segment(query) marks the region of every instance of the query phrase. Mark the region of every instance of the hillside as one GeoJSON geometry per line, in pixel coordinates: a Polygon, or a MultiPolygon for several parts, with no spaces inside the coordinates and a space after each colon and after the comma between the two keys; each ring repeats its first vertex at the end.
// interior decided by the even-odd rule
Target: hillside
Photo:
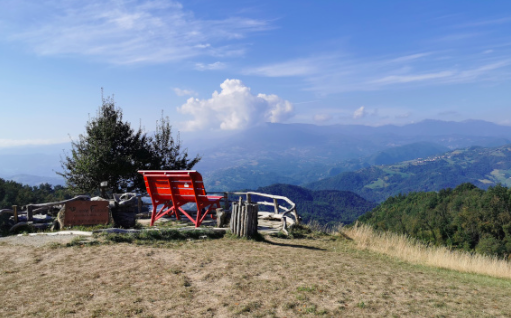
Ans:
{"type": "Polygon", "coordinates": [[[285,183],[302,185],[338,174],[342,172],[355,170],[375,164],[390,164],[422,157],[422,158],[454,149],[474,146],[493,147],[511,143],[511,127],[498,125],[489,122],[477,121],[452,122],[432,120],[426,120],[421,122],[402,126],[388,125],[376,127],[360,125],[336,125],[322,126],[306,124],[276,124],[270,123],[216,138],[202,136],[195,141],[191,139],[189,144],[190,154],[199,153],[203,155],[203,159],[195,168],[205,176],[207,188],[213,191],[230,191],[242,188],[254,188],[275,183],[285,183]]]}
{"type": "Polygon", "coordinates": [[[418,239],[423,242],[436,245],[444,245],[451,248],[491,255],[506,256],[511,255],[511,189],[500,186],[492,187],[485,191],[477,188],[471,184],[465,183],[453,189],[447,189],[436,192],[416,192],[389,198],[372,211],[362,216],[359,221],[370,224],[377,230],[390,231],[418,239]]]}
{"type": "Polygon", "coordinates": [[[341,223],[348,224],[353,222],[360,216],[374,208],[376,204],[368,201],[353,192],[347,191],[326,190],[314,191],[297,186],[282,184],[277,184],[259,188],[257,192],[286,196],[296,204],[299,215],[303,218],[303,222],[307,223],[313,220],[318,222],[323,225],[331,225],[341,223]]]}
{"type": "Polygon", "coordinates": [[[343,172],[356,170],[374,165],[389,164],[444,153],[450,149],[435,143],[425,142],[417,142],[410,144],[389,148],[378,152],[372,155],[348,160],[333,164],[316,161],[308,161],[292,156],[287,158],[281,157],[248,160],[235,167],[220,169],[205,173],[207,187],[215,191],[230,191],[245,188],[255,188],[277,183],[283,183],[297,185],[302,185],[338,174],[343,172]]]}
{"type": "Polygon", "coordinates": [[[438,191],[445,188],[453,188],[460,184],[469,182],[483,189],[499,184],[511,186],[511,145],[492,148],[473,147],[449,152],[433,157],[402,162],[398,164],[383,166],[374,166],[356,171],[342,173],[336,176],[308,184],[305,187],[315,190],[323,190],[328,189],[352,191],[371,201],[380,202],[391,196],[417,191],[438,191]]]}

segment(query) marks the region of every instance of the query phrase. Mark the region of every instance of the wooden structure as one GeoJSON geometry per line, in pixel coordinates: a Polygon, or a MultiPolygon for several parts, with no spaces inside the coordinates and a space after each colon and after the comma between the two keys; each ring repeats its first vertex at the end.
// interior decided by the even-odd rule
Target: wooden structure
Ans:
{"type": "Polygon", "coordinates": [[[201,175],[197,171],[191,170],[140,170],[139,173],[143,175],[147,191],[151,199],[153,207],[150,225],[153,226],[154,222],[165,215],[175,215],[176,219],[180,220],[180,213],[183,214],[198,228],[209,213],[214,219],[213,212],[215,208],[220,208],[220,202],[225,196],[207,196],[201,175]],[[195,219],[181,207],[188,203],[196,203],[197,213],[195,219]],[[161,209],[157,212],[158,205],[163,205],[161,209]]]}
{"type": "Polygon", "coordinates": [[[245,196],[248,203],[255,203],[262,206],[269,206],[273,207],[273,212],[258,211],[258,219],[272,221],[281,221],[280,230],[287,235],[289,235],[289,229],[295,225],[300,223],[301,218],[298,214],[296,207],[296,204],[286,197],[282,196],[256,192],[233,192],[234,195],[245,196]],[[270,201],[265,201],[261,200],[253,201],[254,198],[267,198],[272,200],[270,201]],[[279,203],[279,200],[289,205],[289,208],[279,203]]]}
{"type": "Polygon", "coordinates": [[[258,226],[258,205],[254,203],[248,202],[244,202],[240,196],[239,203],[232,203],[232,211],[230,223],[230,229],[232,233],[240,237],[246,237],[248,238],[253,237],[257,234],[258,226]]]}

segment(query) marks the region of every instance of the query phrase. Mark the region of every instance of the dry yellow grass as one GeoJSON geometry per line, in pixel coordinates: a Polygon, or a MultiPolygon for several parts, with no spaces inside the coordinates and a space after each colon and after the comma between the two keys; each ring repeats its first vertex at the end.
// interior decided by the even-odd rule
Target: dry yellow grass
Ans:
{"type": "Polygon", "coordinates": [[[455,270],[461,272],[481,274],[495,277],[511,279],[511,262],[494,257],[477,254],[471,254],[463,251],[453,250],[443,247],[427,246],[405,236],[387,232],[376,232],[370,226],[363,224],[356,224],[354,227],[341,229],[342,232],[354,240],[359,248],[367,249],[376,252],[396,257],[411,263],[455,270]]]}
{"type": "Polygon", "coordinates": [[[344,317],[511,317],[511,281],[408,264],[396,259],[357,249],[355,243],[340,236],[325,236],[312,239],[287,239],[270,238],[263,242],[227,239],[167,242],[165,247],[132,245],[125,243],[53,248],[0,245],[0,317],[299,317],[303,316],[344,317]]]}

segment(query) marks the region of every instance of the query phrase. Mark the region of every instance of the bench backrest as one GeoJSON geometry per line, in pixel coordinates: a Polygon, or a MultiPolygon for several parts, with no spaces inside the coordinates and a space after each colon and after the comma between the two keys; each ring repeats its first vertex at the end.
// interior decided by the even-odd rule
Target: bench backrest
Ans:
{"type": "Polygon", "coordinates": [[[137,172],[143,174],[146,188],[152,198],[158,200],[172,200],[172,195],[177,200],[191,202],[207,200],[207,197],[203,182],[202,177],[197,171],[191,170],[160,170],[141,170],[137,172]]]}

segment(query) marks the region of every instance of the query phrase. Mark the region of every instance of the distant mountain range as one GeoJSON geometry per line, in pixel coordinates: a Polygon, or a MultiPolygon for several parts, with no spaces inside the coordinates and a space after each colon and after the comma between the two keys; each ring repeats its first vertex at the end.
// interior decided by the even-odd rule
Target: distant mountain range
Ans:
{"type": "MultiPolygon", "coordinates": [[[[425,157],[455,149],[473,146],[494,147],[511,143],[511,127],[480,121],[451,122],[428,120],[422,122],[401,126],[388,125],[377,127],[358,125],[339,125],[321,126],[305,124],[267,124],[214,139],[211,134],[196,140],[185,140],[183,146],[188,147],[190,155],[202,154],[203,158],[195,168],[203,174],[208,189],[212,191],[236,190],[246,188],[255,188],[276,183],[285,183],[302,185],[337,175],[343,172],[356,170],[373,165],[390,164],[421,157],[425,157]]],[[[71,143],[54,145],[8,148],[0,148],[0,177],[6,179],[14,178],[32,185],[46,181],[51,183],[59,182],[55,173],[61,170],[60,157],[64,150],[69,150],[71,143]]]]}
{"type": "Polygon", "coordinates": [[[440,155],[401,162],[393,165],[373,166],[355,171],[345,172],[335,176],[307,184],[306,187],[315,190],[333,190],[352,191],[371,201],[379,202],[397,194],[422,191],[436,191],[446,188],[453,188],[462,183],[469,182],[480,188],[485,188],[499,184],[506,186],[511,186],[511,145],[487,148],[483,147],[473,147],[451,151],[440,155]]]}
{"type": "Polygon", "coordinates": [[[233,137],[223,139],[216,144],[212,143],[212,147],[203,149],[203,159],[196,168],[203,173],[208,187],[217,191],[226,191],[244,188],[254,188],[275,183],[285,183],[302,185],[347,171],[351,171],[377,164],[391,164],[406,160],[433,155],[454,149],[474,146],[493,147],[511,143],[511,127],[480,121],[450,122],[427,120],[419,123],[402,126],[389,125],[377,127],[357,125],[343,125],[321,126],[302,124],[269,124],[244,131],[233,137]]]}

